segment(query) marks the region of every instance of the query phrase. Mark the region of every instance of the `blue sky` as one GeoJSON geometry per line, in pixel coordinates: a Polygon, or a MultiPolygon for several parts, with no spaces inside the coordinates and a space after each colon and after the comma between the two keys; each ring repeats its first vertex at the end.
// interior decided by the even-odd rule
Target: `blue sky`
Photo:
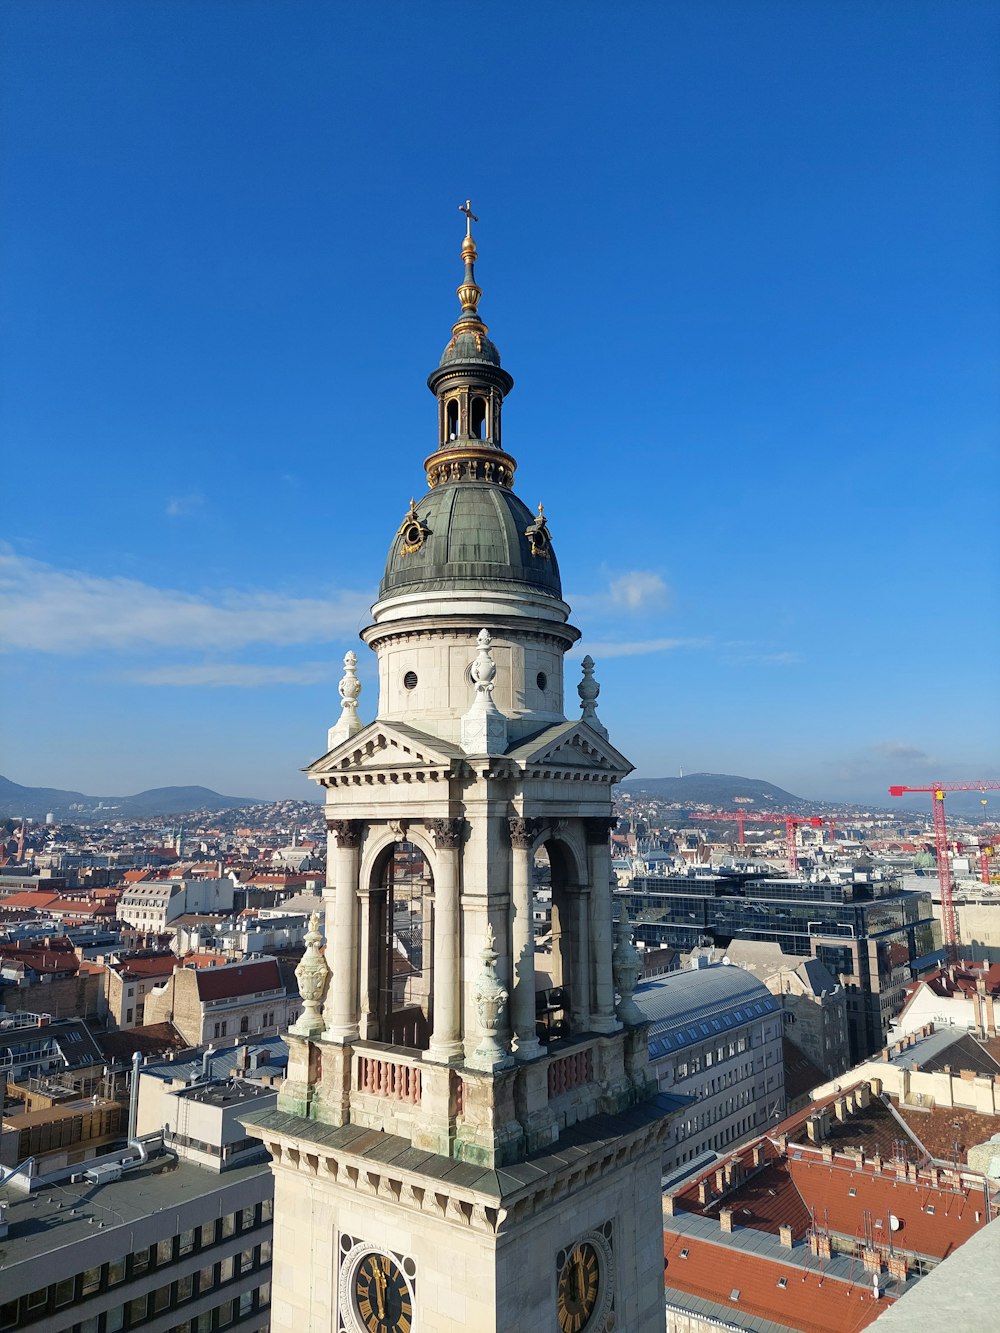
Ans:
{"type": "MultiPolygon", "coordinates": [[[[110,794],[187,781],[254,796],[309,794],[297,770],[323,750],[343,654],[366,619],[387,549],[435,441],[435,405],[425,385],[456,315],[461,199],[473,197],[485,318],[516,381],[504,421],[523,499],[546,504],[568,598],[599,668],[602,719],[645,777],[706,769],[767,778],[807,797],[871,799],[892,782],[998,777],[997,462],[1000,203],[998,10],[979,3],[587,3],[535,5],[265,3],[260,0],[10,0],[0,11],[0,134],[3,177],[0,408],[6,483],[0,570],[4,711],[1,771],[16,781],[110,794]]],[[[362,716],[373,716],[373,658],[362,648],[362,716]]]]}

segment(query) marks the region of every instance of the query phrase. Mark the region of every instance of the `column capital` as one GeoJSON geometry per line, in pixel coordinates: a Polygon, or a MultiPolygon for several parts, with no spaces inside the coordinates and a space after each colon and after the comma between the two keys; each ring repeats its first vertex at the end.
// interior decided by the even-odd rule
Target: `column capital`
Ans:
{"type": "Polygon", "coordinates": [[[586,840],[589,845],[599,845],[606,844],[611,833],[618,825],[618,817],[588,817],[583,820],[585,831],[586,840]]]}
{"type": "Polygon", "coordinates": [[[425,820],[425,827],[433,836],[436,849],[441,850],[454,850],[460,846],[466,822],[461,818],[439,818],[425,820]]]}
{"type": "Polygon", "coordinates": [[[361,844],[362,834],[361,822],[356,820],[349,820],[336,819],[327,821],[327,827],[336,837],[338,848],[359,848],[361,844]]]}
{"type": "Polygon", "coordinates": [[[525,850],[531,848],[539,831],[539,820],[516,817],[508,819],[509,834],[512,847],[516,849],[525,850]]]}

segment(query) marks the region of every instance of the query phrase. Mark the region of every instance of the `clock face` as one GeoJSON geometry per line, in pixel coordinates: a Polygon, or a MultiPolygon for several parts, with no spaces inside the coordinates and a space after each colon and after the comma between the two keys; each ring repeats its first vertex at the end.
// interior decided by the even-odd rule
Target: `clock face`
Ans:
{"type": "Polygon", "coordinates": [[[356,1317],[369,1333],[410,1333],[413,1315],[411,1292],[404,1274],[389,1255],[380,1252],[370,1251],[362,1257],[353,1272],[351,1296],[356,1317]]]}
{"type": "Polygon", "coordinates": [[[597,1249],[588,1241],[582,1241],[571,1248],[559,1272],[557,1286],[557,1315],[561,1333],[582,1333],[597,1305],[600,1288],[600,1263],[597,1249]]]}

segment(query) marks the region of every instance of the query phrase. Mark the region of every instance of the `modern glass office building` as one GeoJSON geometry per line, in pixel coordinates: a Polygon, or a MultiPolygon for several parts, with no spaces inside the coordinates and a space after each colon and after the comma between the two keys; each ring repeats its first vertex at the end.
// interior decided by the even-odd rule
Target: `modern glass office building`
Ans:
{"type": "Polygon", "coordinates": [[[619,893],[628,910],[638,939],[650,946],[666,944],[684,952],[707,944],[725,949],[733,939],[772,942],[792,956],[818,957],[846,987],[852,1058],[856,1062],[882,1047],[891,1017],[902,1007],[905,985],[935,948],[931,899],[929,892],[903,891],[894,879],[877,879],[868,871],[851,880],[815,882],[740,874],[684,874],[640,877],[619,893]]]}

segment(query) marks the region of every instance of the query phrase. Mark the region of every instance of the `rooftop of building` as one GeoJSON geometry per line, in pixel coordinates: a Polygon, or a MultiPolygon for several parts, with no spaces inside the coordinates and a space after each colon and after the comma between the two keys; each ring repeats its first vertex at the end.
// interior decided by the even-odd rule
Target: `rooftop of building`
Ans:
{"type": "Polygon", "coordinates": [[[650,1053],[654,1058],[721,1035],[739,1026],[780,1010],[780,1004],[759,980],[738,967],[716,964],[683,969],[641,981],[633,996],[645,1020],[649,1022],[650,1053]]]}
{"type": "Polygon", "coordinates": [[[115,1032],[97,1034],[96,1039],[105,1057],[117,1063],[129,1061],[135,1053],[157,1059],[172,1050],[176,1051],[189,1049],[187,1041],[171,1022],[160,1022],[115,1032]]]}
{"type": "Polygon", "coordinates": [[[807,1094],[823,1082],[825,1075],[787,1036],[783,1036],[782,1041],[783,1048],[784,1084],[786,1097],[789,1103],[807,1094]]]}
{"type": "Polygon", "coordinates": [[[214,1079],[225,1080],[235,1076],[242,1061],[247,1061],[276,1074],[286,1068],[288,1059],[288,1045],[281,1036],[269,1036],[217,1049],[210,1047],[190,1048],[172,1058],[151,1059],[143,1065],[142,1072],[165,1080],[190,1082],[202,1076],[204,1054],[211,1050],[211,1068],[214,1079]]]}
{"type": "Polygon", "coordinates": [[[197,1085],[179,1091],[177,1095],[182,1098],[220,1108],[248,1105],[265,1097],[274,1098],[275,1093],[273,1088],[238,1078],[233,1078],[227,1081],[217,1081],[212,1083],[197,1085]]]}
{"type": "Polygon", "coordinates": [[[824,1261],[806,1251],[798,1260],[774,1238],[743,1230],[722,1237],[717,1223],[705,1218],[685,1218],[680,1227],[668,1226],[664,1234],[664,1283],[666,1304],[712,1323],[750,1333],[854,1333],[872,1323],[885,1307],[885,1300],[895,1299],[909,1284],[885,1281],[881,1301],[874,1300],[871,1278],[857,1264],[838,1254],[824,1261]]]}
{"type": "MultiPolygon", "coordinates": [[[[93,1238],[95,1231],[122,1232],[121,1255],[132,1251],[131,1227],[152,1215],[171,1210],[247,1179],[270,1172],[267,1162],[232,1168],[221,1176],[177,1159],[171,1154],[162,1154],[127,1172],[118,1180],[96,1185],[84,1179],[75,1183],[68,1177],[25,1194],[10,1187],[0,1187],[0,1199],[6,1199],[9,1234],[0,1241],[0,1267],[12,1289],[20,1266],[29,1265],[29,1277],[35,1286],[63,1275],[55,1269],[60,1263],[67,1272],[79,1271],[67,1247],[93,1238]],[[39,1277],[38,1262],[51,1257],[51,1263],[39,1277]]],[[[206,1203],[206,1217],[217,1215],[217,1205],[206,1203]]],[[[106,1257],[110,1247],[106,1239],[102,1244],[102,1254],[106,1257]]]]}

